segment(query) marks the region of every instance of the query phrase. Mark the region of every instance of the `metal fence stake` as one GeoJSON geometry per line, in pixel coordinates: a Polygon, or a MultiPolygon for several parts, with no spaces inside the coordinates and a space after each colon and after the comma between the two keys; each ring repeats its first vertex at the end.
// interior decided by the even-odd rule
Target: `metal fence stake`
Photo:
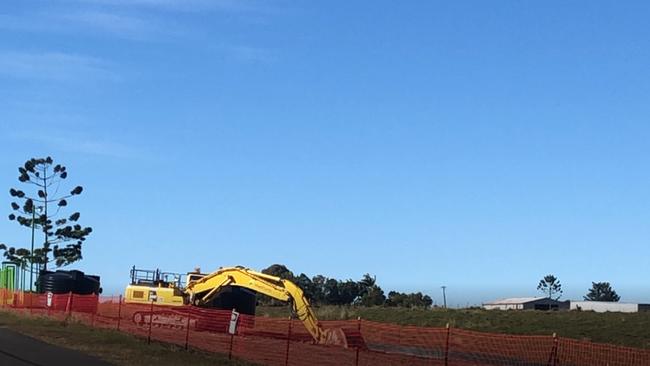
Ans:
{"type": "Polygon", "coordinates": [[[74,295],[71,291],[69,294],[69,301],[70,305],[69,310],[69,315],[70,317],[73,309],[74,302],[73,304],[74,299],[74,295]]]}
{"type": "MultiPolygon", "coordinates": [[[[358,366],[359,364],[359,358],[360,348],[358,344],[356,347],[355,366],[358,366]]],[[[359,334],[358,336],[361,337],[361,317],[359,316],[357,320],[357,330],[359,334]]]]}
{"type": "Polygon", "coordinates": [[[71,292],[69,292],[68,295],[66,302],[66,306],[64,310],[64,313],[68,313],[71,305],[71,296],[70,298],[71,292]]]}
{"type": "Polygon", "coordinates": [[[118,315],[117,324],[117,328],[118,332],[120,330],[121,316],[122,299],[122,295],[119,295],[118,302],[118,315]]]}
{"type": "Polygon", "coordinates": [[[231,334],[230,337],[229,353],[228,358],[230,360],[232,360],[232,355],[234,339],[234,334],[231,334]]]}
{"type": "Polygon", "coordinates": [[[188,308],[187,319],[186,327],[185,342],[185,350],[188,350],[189,346],[189,334],[190,324],[191,314],[188,308]]]}
{"type": "Polygon", "coordinates": [[[291,336],[292,330],[292,319],[290,316],[289,321],[289,323],[287,337],[287,341],[285,357],[285,366],[288,366],[289,361],[290,345],[291,336]]]}
{"type": "Polygon", "coordinates": [[[558,341],[557,334],[553,332],[553,345],[548,363],[549,366],[557,366],[558,358],[557,359],[558,347],[558,341]]]}
{"type": "Polygon", "coordinates": [[[152,299],[150,309],[150,319],[149,323],[148,336],[147,343],[150,344],[151,340],[152,329],[153,315],[153,308],[154,302],[152,299]]]}
{"type": "MultiPolygon", "coordinates": [[[[95,308],[92,312],[91,317],[91,327],[94,327],[95,325],[95,320],[98,309],[99,308],[95,308]]],[[[98,301],[98,298],[97,299],[98,301]]]]}
{"type": "Polygon", "coordinates": [[[447,366],[448,366],[449,353],[449,349],[451,332],[451,328],[449,323],[447,323],[446,326],[447,333],[446,334],[445,354],[444,355],[444,365],[447,366]]]}

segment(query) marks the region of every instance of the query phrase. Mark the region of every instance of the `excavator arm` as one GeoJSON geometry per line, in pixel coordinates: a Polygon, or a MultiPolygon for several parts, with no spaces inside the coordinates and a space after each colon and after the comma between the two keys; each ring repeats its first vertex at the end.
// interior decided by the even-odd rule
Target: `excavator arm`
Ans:
{"type": "Polygon", "coordinates": [[[317,343],[321,344],[340,345],[347,347],[346,337],[341,329],[323,329],[316,318],[302,290],[296,285],[290,281],[241,267],[222,268],[199,279],[189,282],[185,289],[185,294],[192,305],[202,305],[211,301],[224,286],[236,286],[246,288],[261,293],[278,300],[291,303],[294,312],[317,343]]]}

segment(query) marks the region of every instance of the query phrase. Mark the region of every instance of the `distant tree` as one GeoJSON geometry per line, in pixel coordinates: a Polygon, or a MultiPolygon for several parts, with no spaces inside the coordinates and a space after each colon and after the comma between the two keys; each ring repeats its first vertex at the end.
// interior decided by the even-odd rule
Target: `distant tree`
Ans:
{"type": "Polygon", "coordinates": [[[545,294],[549,298],[557,300],[561,297],[563,292],[561,282],[553,275],[549,274],[544,277],[540,281],[537,287],[537,289],[545,294]]]}
{"type": "Polygon", "coordinates": [[[366,273],[358,283],[359,287],[359,296],[363,296],[367,293],[369,289],[375,286],[376,286],[376,277],[366,273]]]}
{"type": "MultiPolygon", "coordinates": [[[[296,277],[293,272],[284,265],[274,264],[262,270],[263,273],[290,280],[300,287],[305,295],[312,305],[343,305],[380,306],[384,305],[388,306],[418,308],[430,308],[433,302],[430,296],[420,293],[402,293],[391,291],[387,299],[381,287],[377,285],[376,277],[366,273],[358,282],[350,279],[343,281],[321,275],[314,276],[310,279],[306,274],[302,273],[296,277]]],[[[265,305],[282,306],[286,304],[263,295],[258,295],[259,304],[265,305]]]]}
{"type": "MultiPolygon", "coordinates": [[[[285,265],[279,264],[274,264],[266,268],[261,271],[262,273],[278,277],[282,279],[286,279],[293,282],[297,282],[293,273],[285,265]]],[[[284,306],[285,304],[278,300],[272,298],[263,294],[258,293],[257,298],[258,303],[262,305],[277,306],[284,306]]]]}
{"type": "Polygon", "coordinates": [[[274,264],[262,270],[262,273],[282,278],[283,279],[287,279],[291,281],[293,281],[294,277],[295,277],[292,271],[289,270],[285,265],[279,264],[274,264]]]}
{"type": "Polygon", "coordinates": [[[376,306],[381,305],[385,302],[386,298],[382,289],[377,285],[376,281],[376,277],[366,273],[358,283],[359,287],[359,297],[356,299],[355,304],[365,306],[376,306]]]}
{"type": "Polygon", "coordinates": [[[424,295],[420,292],[416,293],[411,293],[407,294],[394,291],[390,291],[386,300],[385,305],[391,307],[398,307],[421,308],[427,308],[431,306],[433,302],[432,299],[428,295],[424,295]]]}
{"type": "Polygon", "coordinates": [[[620,296],[613,290],[609,282],[592,282],[592,288],[588,290],[587,296],[584,296],[584,300],[591,301],[598,301],[617,302],[620,300],[620,296]]]}
{"type": "Polygon", "coordinates": [[[312,277],[313,293],[313,299],[316,304],[322,304],[322,305],[326,304],[326,284],[329,279],[322,275],[317,275],[312,277]]]}
{"type": "Polygon", "coordinates": [[[339,291],[338,289],[339,295],[340,305],[349,305],[353,303],[360,295],[360,287],[358,282],[349,279],[345,281],[339,281],[338,283],[339,291]]]}
{"type": "Polygon", "coordinates": [[[341,297],[339,291],[339,282],[335,279],[330,278],[326,280],[324,287],[325,289],[325,304],[330,305],[338,305],[342,304],[341,297]]]}
{"type": "Polygon", "coordinates": [[[366,289],[365,293],[358,299],[357,304],[364,306],[378,306],[383,305],[386,300],[384,293],[384,291],[376,284],[366,289]]]}
{"type": "Polygon", "coordinates": [[[414,294],[416,300],[415,305],[418,306],[428,308],[432,306],[433,302],[432,298],[430,296],[421,294],[420,292],[414,294]]]}
{"type": "Polygon", "coordinates": [[[295,277],[294,281],[296,285],[302,289],[306,297],[310,303],[315,304],[316,302],[316,289],[314,284],[308,276],[302,273],[297,277],[295,277]]]}
{"type": "Polygon", "coordinates": [[[385,305],[391,307],[398,307],[403,306],[403,305],[406,301],[406,294],[394,291],[390,291],[386,300],[385,305]]]}
{"type": "Polygon", "coordinates": [[[366,273],[359,282],[359,285],[364,288],[369,288],[376,284],[376,277],[374,276],[369,275],[371,274],[366,273]]]}
{"type": "Polygon", "coordinates": [[[66,167],[55,163],[51,157],[45,158],[33,158],[25,162],[23,166],[18,168],[20,174],[18,180],[29,188],[24,190],[11,188],[9,193],[16,200],[10,204],[13,211],[9,216],[9,220],[18,222],[21,226],[37,229],[43,233],[43,242],[41,246],[35,248],[33,253],[28,248],[13,248],[0,243],[0,250],[4,250],[4,257],[11,261],[24,263],[29,262],[42,264],[45,270],[49,262],[53,262],[58,267],[70,264],[82,259],[82,244],[93,229],[89,227],[83,227],[77,223],[80,218],[80,212],[75,212],[68,216],[63,215],[69,199],[82,193],[83,187],[77,186],[67,193],[61,194],[63,181],[67,178],[68,174],[66,167]]]}

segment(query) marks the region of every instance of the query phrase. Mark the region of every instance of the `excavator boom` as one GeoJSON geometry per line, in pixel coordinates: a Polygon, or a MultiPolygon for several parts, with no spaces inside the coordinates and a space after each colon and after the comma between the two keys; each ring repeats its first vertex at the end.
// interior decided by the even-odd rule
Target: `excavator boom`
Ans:
{"type": "Polygon", "coordinates": [[[346,346],[345,335],[339,330],[323,329],[317,320],[302,290],[296,285],[290,281],[241,267],[222,268],[199,279],[188,283],[184,291],[193,305],[201,305],[209,302],[226,286],[240,286],[261,293],[278,300],[291,303],[294,312],[301,321],[317,343],[324,344],[336,344],[346,346]]]}

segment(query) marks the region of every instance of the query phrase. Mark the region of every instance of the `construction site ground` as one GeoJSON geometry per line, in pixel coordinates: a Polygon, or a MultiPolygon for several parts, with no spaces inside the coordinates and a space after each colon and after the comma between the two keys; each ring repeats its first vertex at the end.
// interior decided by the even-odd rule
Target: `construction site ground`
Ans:
{"type": "Polygon", "coordinates": [[[146,340],[125,333],[102,329],[93,328],[80,324],[69,323],[41,318],[31,318],[0,311],[0,365],[33,366],[56,366],[60,365],[73,366],[106,366],[110,365],[127,366],[145,365],[170,366],[185,365],[248,366],[252,363],[240,361],[232,361],[221,355],[186,350],[179,347],[157,342],[147,344],[146,340]]]}

